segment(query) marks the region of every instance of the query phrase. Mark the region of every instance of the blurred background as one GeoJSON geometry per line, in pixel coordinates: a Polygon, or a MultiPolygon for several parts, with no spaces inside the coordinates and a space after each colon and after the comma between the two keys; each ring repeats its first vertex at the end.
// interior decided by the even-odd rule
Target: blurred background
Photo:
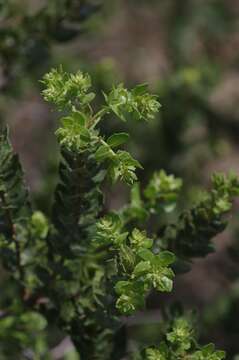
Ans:
{"type": "MultiPolygon", "coordinates": [[[[180,207],[185,208],[197,200],[201,188],[208,186],[211,174],[215,171],[227,172],[232,169],[239,174],[239,107],[239,0],[97,0],[0,0],[0,121],[7,121],[11,128],[11,137],[15,150],[19,153],[25,169],[27,181],[36,205],[47,214],[55,183],[59,156],[54,136],[58,115],[42,100],[40,80],[44,73],[61,64],[68,71],[84,70],[91,75],[97,94],[95,106],[102,101],[102,90],[107,92],[114,83],[123,82],[128,88],[140,82],[148,82],[151,91],[159,96],[162,107],[158,116],[150,125],[126,125],[109,118],[102,125],[106,134],[125,127],[131,135],[130,151],[143,163],[144,171],[139,173],[139,180],[146,184],[154,170],[163,169],[183,178],[184,184],[180,207]]],[[[149,312],[132,320],[128,327],[132,337],[156,337],[160,327],[160,319],[158,315],[162,302],[182,301],[186,307],[199,309],[201,322],[201,342],[215,342],[217,347],[225,349],[232,360],[239,352],[239,291],[239,218],[238,214],[239,204],[236,204],[229,229],[215,240],[217,252],[202,260],[195,260],[190,272],[177,278],[172,296],[151,296],[148,302],[149,312]]],[[[127,188],[119,185],[107,190],[108,207],[118,207],[127,201],[127,188]]]]}

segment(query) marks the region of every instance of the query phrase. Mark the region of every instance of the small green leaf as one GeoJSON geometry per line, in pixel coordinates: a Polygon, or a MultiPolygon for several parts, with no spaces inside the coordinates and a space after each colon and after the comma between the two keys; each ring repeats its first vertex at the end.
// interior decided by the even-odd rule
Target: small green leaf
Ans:
{"type": "Polygon", "coordinates": [[[85,127],[81,127],[80,132],[80,137],[83,141],[88,142],[90,141],[91,137],[90,131],[86,128],[85,127]]]}
{"type": "Polygon", "coordinates": [[[118,281],[115,286],[115,290],[118,295],[119,295],[129,290],[131,286],[131,283],[128,281],[118,281]]]}
{"type": "Polygon", "coordinates": [[[155,256],[151,251],[145,248],[141,248],[137,253],[138,256],[142,259],[146,261],[151,261],[149,262],[153,261],[153,260],[155,256]]]}
{"type": "Polygon", "coordinates": [[[35,211],[37,212],[34,212],[31,218],[31,222],[30,225],[31,229],[30,229],[33,236],[45,239],[48,233],[49,227],[48,222],[44,214],[39,211],[35,211]]]}
{"type": "Polygon", "coordinates": [[[148,272],[150,270],[151,266],[149,261],[143,261],[139,262],[136,266],[134,270],[133,275],[138,276],[148,272]]]}
{"type": "Polygon", "coordinates": [[[95,157],[97,161],[102,161],[108,158],[112,158],[112,155],[110,147],[106,145],[101,145],[97,150],[95,154],[95,157]]]}
{"type": "Polygon", "coordinates": [[[80,126],[85,127],[87,119],[84,113],[83,113],[79,111],[74,111],[72,114],[73,119],[76,121],[77,121],[80,126]]]}
{"type": "Polygon", "coordinates": [[[148,84],[146,83],[142,84],[141,84],[134,86],[136,87],[132,90],[132,94],[137,96],[142,95],[146,93],[148,89],[148,84]]]}
{"type": "Polygon", "coordinates": [[[162,251],[164,252],[160,252],[157,256],[156,254],[155,259],[157,259],[157,261],[160,265],[165,266],[171,265],[171,264],[175,262],[175,256],[172,252],[168,251],[162,251]]]}
{"type": "Polygon", "coordinates": [[[122,132],[123,133],[116,133],[109,137],[107,140],[108,145],[112,148],[117,147],[122,144],[123,144],[128,141],[129,137],[130,136],[126,133],[122,132]]]}

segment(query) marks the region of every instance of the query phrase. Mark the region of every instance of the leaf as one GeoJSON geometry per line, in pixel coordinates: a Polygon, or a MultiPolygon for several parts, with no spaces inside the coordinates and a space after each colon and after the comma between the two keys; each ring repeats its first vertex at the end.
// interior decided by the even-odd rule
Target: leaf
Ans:
{"type": "Polygon", "coordinates": [[[150,270],[151,266],[149,261],[142,261],[138,263],[135,268],[133,274],[135,276],[141,275],[148,272],[150,270]]]}
{"type": "Polygon", "coordinates": [[[129,135],[127,133],[123,132],[121,133],[116,133],[109,137],[107,140],[108,145],[112,148],[117,147],[122,144],[123,144],[128,141],[129,137],[129,135]]]}
{"type": "Polygon", "coordinates": [[[116,303],[116,307],[122,314],[129,315],[133,314],[136,310],[143,308],[145,304],[144,298],[145,297],[140,294],[136,292],[132,292],[132,290],[129,295],[127,294],[122,294],[118,299],[116,303]]]}
{"type": "Polygon", "coordinates": [[[8,128],[0,129],[0,189],[4,200],[1,200],[5,203],[3,207],[6,210],[11,208],[11,216],[14,223],[25,221],[31,213],[31,209],[28,196],[28,191],[24,179],[24,175],[18,156],[14,153],[8,137],[8,128]]]}
{"type": "Polygon", "coordinates": [[[153,244],[153,240],[147,237],[147,235],[145,231],[140,231],[139,229],[135,228],[134,228],[131,235],[130,240],[131,245],[136,249],[143,248],[151,248],[153,244]]]}
{"type": "Polygon", "coordinates": [[[202,348],[202,353],[206,356],[210,354],[215,351],[215,345],[212,343],[210,343],[206,345],[202,348]]]}
{"type": "Polygon", "coordinates": [[[168,251],[162,251],[164,252],[160,252],[157,256],[156,254],[155,258],[160,265],[165,266],[171,265],[171,264],[175,262],[176,258],[174,254],[172,252],[168,251]]]}
{"type": "Polygon", "coordinates": [[[111,158],[112,156],[110,147],[106,145],[101,145],[97,150],[95,154],[95,157],[97,161],[102,161],[108,158],[111,158]]]}
{"type": "Polygon", "coordinates": [[[118,150],[117,153],[119,161],[120,161],[125,164],[124,165],[129,167],[132,166],[136,168],[138,168],[143,169],[142,165],[135,159],[126,151],[118,150]]]}
{"type": "Polygon", "coordinates": [[[44,214],[39,211],[35,211],[37,212],[34,212],[31,218],[31,227],[32,235],[36,237],[36,238],[39,237],[43,239],[45,239],[47,236],[49,228],[48,222],[44,215],[44,214]]]}
{"type": "Polygon", "coordinates": [[[81,127],[80,130],[80,138],[87,143],[90,141],[91,137],[90,131],[86,128],[85,127],[81,127]]]}
{"type": "Polygon", "coordinates": [[[159,290],[167,292],[171,292],[173,287],[173,281],[166,276],[163,276],[160,281],[160,285],[158,287],[159,290]]]}
{"type": "Polygon", "coordinates": [[[80,126],[85,127],[87,119],[84,113],[83,113],[79,111],[74,111],[72,114],[73,119],[77,121],[78,122],[80,126]]]}
{"type": "Polygon", "coordinates": [[[138,256],[142,259],[146,261],[151,261],[149,262],[153,261],[153,260],[155,256],[151,251],[145,248],[141,248],[137,253],[138,256]]]}
{"type": "Polygon", "coordinates": [[[140,84],[135,86],[135,87],[132,91],[133,94],[137,96],[137,95],[141,95],[146,93],[148,88],[148,84],[146,83],[142,84],[140,84]]]}
{"type": "Polygon", "coordinates": [[[73,125],[73,118],[71,116],[68,116],[61,118],[61,121],[60,119],[61,124],[65,127],[69,127],[73,125]]]}
{"type": "Polygon", "coordinates": [[[121,294],[128,291],[130,289],[131,285],[130,281],[118,281],[115,286],[115,289],[116,293],[120,295],[121,294]]]}
{"type": "Polygon", "coordinates": [[[95,97],[95,94],[91,92],[91,93],[86,94],[83,98],[82,96],[82,102],[83,104],[87,104],[91,102],[95,97]]]}

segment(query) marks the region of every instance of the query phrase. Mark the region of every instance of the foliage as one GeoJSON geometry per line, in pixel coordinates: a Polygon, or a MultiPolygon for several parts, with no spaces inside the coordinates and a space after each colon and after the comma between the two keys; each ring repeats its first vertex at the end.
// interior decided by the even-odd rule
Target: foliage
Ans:
{"type": "Polygon", "coordinates": [[[203,256],[213,251],[213,245],[210,241],[210,239],[222,231],[223,231],[227,224],[223,216],[231,209],[233,196],[238,195],[238,188],[239,184],[236,175],[231,174],[227,177],[219,173],[212,176],[212,190],[207,194],[202,194],[203,200],[191,210],[182,213],[177,224],[169,227],[166,230],[166,241],[170,248],[171,248],[181,257],[189,258],[197,256],[203,256]]]}
{"type": "Polygon", "coordinates": [[[187,317],[179,317],[174,319],[168,332],[166,333],[165,338],[157,347],[151,347],[147,348],[142,351],[142,355],[139,355],[138,359],[151,360],[184,359],[197,360],[201,359],[206,360],[221,360],[225,358],[225,352],[216,350],[214,344],[209,344],[205,346],[199,346],[196,340],[195,334],[192,325],[187,317]]]}
{"type": "MultiPolygon", "coordinates": [[[[150,122],[160,107],[156,96],[148,94],[144,84],[130,90],[125,89],[122,84],[112,89],[105,97],[105,105],[95,111],[92,101],[95,95],[91,90],[91,79],[86,73],[67,74],[61,67],[45,75],[42,81],[44,85],[43,98],[55,104],[62,115],[56,134],[61,154],[59,169],[59,181],[55,193],[52,215],[48,218],[30,203],[18,157],[14,153],[8,139],[8,133],[5,127],[1,130],[0,163],[1,216],[1,261],[14,282],[15,296],[9,305],[3,300],[3,315],[0,319],[0,334],[3,340],[0,350],[7,359],[6,342],[18,341],[13,354],[23,358],[28,350],[36,356],[48,356],[46,338],[40,334],[44,328],[53,324],[69,335],[81,359],[122,359],[128,355],[127,340],[123,331],[125,317],[145,308],[148,294],[153,291],[168,292],[172,290],[174,277],[179,271],[177,265],[181,260],[190,260],[195,256],[205,256],[211,248],[211,238],[225,228],[224,215],[230,210],[233,198],[238,195],[239,183],[235,176],[213,175],[212,188],[195,207],[182,214],[174,224],[167,223],[155,232],[147,230],[152,217],[158,219],[173,213],[182,184],[181,180],[162,171],[155,172],[144,191],[137,179],[136,170],[143,167],[127,150],[119,148],[130,138],[127,133],[121,132],[105,137],[100,130],[99,123],[107,116],[112,113],[124,121],[146,120],[150,122]],[[103,185],[108,181],[114,185],[119,179],[131,188],[131,201],[121,209],[105,213],[103,191],[103,185]],[[23,336],[17,335],[22,321],[23,336]],[[32,322],[35,318],[36,328],[32,329],[32,322]],[[40,333],[35,342],[34,333],[40,333]],[[120,335],[122,344],[118,345],[120,335]]],[[[195,332],[183,317],[170,320],[166,316],[164,320],[167,331],[159,340],[159,344],[151,345],[140,353],[140,345],[134,356],[144,359],[201,359],[219,360],[224,358],[224,352],[216,351],[212,345],[201,347],[197,344],[195,332]]]]}
{"type": "Polygon", "coordinates": [[[53,0],[49,2],[44,0],[41,4],[30,4],[12,0],[7,1],[1,0],[0,3],[1,27],[0,32],[1,41],[0,50],[0,62],[2,69],[4,78],[3,84],[5,88],[9,86],[9,82],[11,81],[22,72],[26,72],[29,76],[29,71],[34,73],[39,67],[44,68],[50,57],[52,48],[55,43],[63,43],[74,39],[82,33],[87,19],[99,10],[101,4],[95,1],[53,0]]]}

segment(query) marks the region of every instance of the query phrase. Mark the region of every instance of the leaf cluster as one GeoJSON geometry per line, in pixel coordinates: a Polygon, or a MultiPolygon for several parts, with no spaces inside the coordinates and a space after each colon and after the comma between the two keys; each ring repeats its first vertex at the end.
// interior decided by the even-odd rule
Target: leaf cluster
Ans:
{"type": "Polygon", "coordinates": [[[151,360],[178,360],[182,359],[197,360],[221,360],[225,358],[225,351],[215,350],[215,346],[212,344],[201,346],[197,343],[196,338],[192,324],[188,318],[184,317],[176,317],[173,321],[168,331],[165,336],[164,340],[160,342],[159,346],[149,347],[142,351],[141,355],[139,355],[138,359],[151,360]]]}
{"type": "Polygon", "coordinates": [[[169,292],[172,290],[174,273],[169,267],[174,261],[174,255],[168,251],[164,251],[154,254],[152,250],[153,244],[153,239],[148,238],[146,232],[138,229],[134,228],[130,235],[128,232],[123,232],[122,223],[119,217],[115,214],[111,214],[99,221],[96,226],[96,241],[98,246],[107,246],[112,255],[110,259],[114,264],[115,268],[115,272],[114,276],[118,276],[121,280],[117,281],[115,285],[115,290],[118,297],[116,303],[116,307],[121,313],[129,315],[144,307],[145,298],[152,288],[164,292],[169,292]]]}
{"type": "Polygon", "coordinates": [[[182,258],[189,258],[197,256],[204,256],[213,251],[214,249],[212,242],[210,240],[225,229],[227,222],[224,216],[228,213],[232,206],[233,197],[238,195],[238,179],[236,175],[232,173],[227,177],[223,174],[218,173],[212,176],[212,189],[207,193],[202,194],[202,200],[195,206],[191,209],[182,213],[176,225],[168,226],[165,232],[165,241],[169,244],[169,248],[174,249],[178,256],[182,258]]]}

